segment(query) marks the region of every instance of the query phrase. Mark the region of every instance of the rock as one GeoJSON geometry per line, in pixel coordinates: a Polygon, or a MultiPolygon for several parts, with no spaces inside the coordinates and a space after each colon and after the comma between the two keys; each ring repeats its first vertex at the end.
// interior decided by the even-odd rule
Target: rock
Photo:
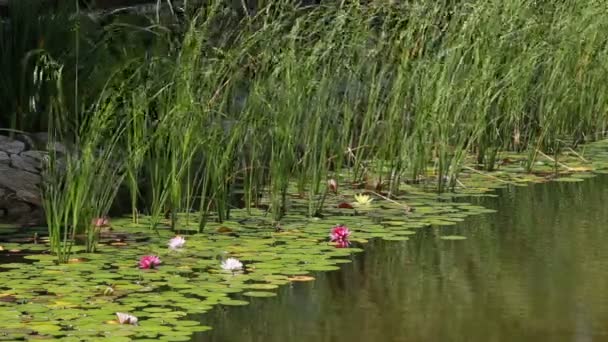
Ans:
{"type": "Polygon", "coordinates": [[[27,203],[14,201],[5,207],[6,215],[6,216],[11,217],[27,217],[33,210],[33,208],[29,205],[27,203]]]}
{"type": "Polygon", "coordinates": [[[44,223],[45,218],[43,206],[42,195],[40,188],[44,174],[43,169],[48,165],[49,153],[46,149],[47,147],[57,152],[54,166],[60,171],[65,168],[65,159],[64,155],[67,151],[65,145],[58,143],[49,143],[46,133],[38,135],[16,135],[14,139],[4,135],[0,135],[0,215],[4,221],[8,220],[27,225],[44,223]]]}
{"type": "Polygon", "coordinates": [[[34,207],[33,209],[30,205],[30,212],[25,215],[20,215],[20,218],[16,222],[19,226],[26,227],[40,226],[46,224],[46,217],[43,209],[39,207],[34,207]]]}
{"type": "Polygon", "coordinates": [[[20,153],[25,150],[25,145],[23,142],[16,140],[11,140],[10,138],[6,137],[5,138],[7,139],[4,139],[0,140],[0,151],[8,152],[8,153],[12,154],[16,154],[20,153]]]}
{"type": "Polygon", "coordinates": [[[22,170],[17,169],[4,164],[0,164],[0,188],[3,188],[15,193],[17,198],[26,202],[36,205],[41,206],[42,204],[40,192],[38,186],[41,182],[41,176],[37,174],[22,170]]]}
{"type": "Polygon", "coordinates": [[[14,138],[15,140],[23,142],[25,144],[25,148],[26,150],[35,149],[36,147],[36,143],[34,139],[30,136],[27,134],[16,134],[14,138]]]}
{"type": "Polygon", "coordinates": [[[3,151],[0,151],[0,163],[9,164],[10,164],[11,160],[10,155],[3,151]]]}
{"type": "Polygon", "coordinates": [[[34,204],[38,206],[42,206],[42,200],[40,191],[37,188],[34,192],[27,190],[18,190],[15,195],[18,199],[28,203],[34,204]]]}
{"type": "Polygon", "coordinates": [[[35,142],[39,149],[40,148],[45,148],[49,141],[48,133],[46,132],[38,132],[30,135],[35,142]]]}
{"type": "Polygon", "coordinates": [[[8,218],[17,218],[27,216],[31,213],[33,208],[25,202],[16,200],[15,195],[9,195],[6,191],[2,190],[0,193],[0,213],[3,213],[0,216],[5,216],[8,218]]]}
{"type": "Polygon", "coordinates": [[[38,173],[38,169],[41,167],[41,162],[29,157],[15,154],[10,155],[11,161],[11,167],[27,171],[34,173],[38,173]]]}
{"type": "Polygon", "coordinates": [[[21,153],[20,155],[26,157],[34,159],[40,162],[44,161],[48,156],[48,153],[44,151],[38,151],[35,150],[31,151],[26,151],[21,153]]]}

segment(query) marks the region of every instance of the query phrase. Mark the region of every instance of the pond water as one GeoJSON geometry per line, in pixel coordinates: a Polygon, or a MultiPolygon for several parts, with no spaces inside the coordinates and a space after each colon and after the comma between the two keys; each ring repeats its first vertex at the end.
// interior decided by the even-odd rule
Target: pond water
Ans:
{"type": "Polygon", "coordinates": [[[457,226],[422,229],[407,242],[373,241],[339,271],[315,274],[316,281],[281,287],[278,297],[253,299],[250,305],[242,307],[220,307],[197,318],[215,329],[193,336],[195,341],[279,342],[316,341],[581,341],[608,341],[608,209],[608,176],[601,176],[578,183],[550,183],[498,190],[499,198],[482,198],[477,204],[496,209],[498,213],[470,217],[457,226]],[[460,241],[440,241],[438,231],[447,231],[468,237],[460,241]]]}

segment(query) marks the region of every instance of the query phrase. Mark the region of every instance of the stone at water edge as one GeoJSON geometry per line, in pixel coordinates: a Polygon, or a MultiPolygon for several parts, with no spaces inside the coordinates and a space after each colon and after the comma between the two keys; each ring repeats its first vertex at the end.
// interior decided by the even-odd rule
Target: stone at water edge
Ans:
{"type": "Polygon", "coordinates": [[[30,158],[36,160],[40,162],[44,161],[48,156],[48,152],[41,151],[35,150],[31,150],[29,151],[25,151],[19,154],[21,155],[21,156],[30,158]]]}
{"type": "Polygon", "coordinates": [[[40,163],[34,159],[15,154],[10,155],[11,161],[11,167],[34,173],[36,173],[40,167],[40,163]]]}
{"type": "MultiPolygon", "coordinates": [[[[67,149],[64,144],[58,142],[54,142],[49,139],[48,133],[44,132],[39,132],[37,133],[30,134],[33,140],[36,144],[38,150],[54,151],[60,154],[67,154],[67,149]]],[[[34,152],[38,152],[47,153],[42,151],[31,151],[34,152]]]]}
{"type": "Polygon", "coordinates": [[[23,190],[21,189],[29,190],[32,192],[36,192],[38,190],[38,186],[41,182],[41,177],[38,173],[29,172],[17,169],[5,164],[0,164],[0,187],[14,191],[23,190]]]}
{"type": "Polygon", "coordinates": [[[23,142],[15,140],[8,139],[7,137],[3,137],[5,138],[0,138],[0,151],[3,151],[12,154],[17,154],[25,150],[25,145],[23,142]]]}
{"type": "Polygon", "coordinates": [[[11,160],[10,155],[7,153],[3,151],[0,151],[0,163],[9,164],[10,164],[11,160]]]}
{"type": "MultiPolygon", "coordinates": [[[[39,187],[42,181],[41,171],[45,161],[48,157],[47,151],[30,150],[38,145],[33,139],[28,138],[26,143],[23,139],[25,135],[21,134],[13,139],[4,135],[0,135],[0,216],[2,220],[24,225],[35,225],[44,222],[44,213],[42,209],[42,199],[41,192],[39,187]]],[[[62,144],[57,144],[56,149],[66,151],[62,144]]]]}

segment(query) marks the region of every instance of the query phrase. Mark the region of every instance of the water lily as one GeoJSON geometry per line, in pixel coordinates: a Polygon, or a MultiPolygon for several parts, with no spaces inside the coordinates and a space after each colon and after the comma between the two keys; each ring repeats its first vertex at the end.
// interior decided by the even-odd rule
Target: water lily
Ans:
{"type": "Polygon", "coordinates": [[[139,262],[139,268],[144,269],[153,269],[157,267],[161,262],[160,258],[158,256],[152,255],[145,255],[147,256],[142,256],[139,262]]]}
{"type": "Polygon", "coordinates": [[[333,179],[329,179],[327,182],[327,185],[330,190],[335,193],[337,193],[338,187],[337,181],[333,179]]]}
{"type": "Polygon", "coordinates": [[[138,325],[138,318],[132,315],[126,313],[116,312],[116,315],[119,323],[121,324],[125,324],[138,325]]]}
{"type": "Polygon", "coordinates": [[[348,239],[351,234],[351,233],[347,227],[343,225],[340,225],[333,227],[330,234],[330,238],[331,242],[335,242],[336,243],[336,247],[341,248],[349,247],[350,243],[348,239]]]}
{"type": "Polygon", "coordinates": [[[355,194],[354,197],[357,205],[368,205],[374,200],[369,195],[361,194],[355,194]]]}
{"type": "Polygon", "coordinates": [[[168,244],[169,248],[174,250],[177,249],[181,248],[185,245],[186,241],[183,237],[178,235],[171,239],[170,240],[168,244]]]}
{"type": "Polygon", "coordinates": [[[93,224],[96,228],[105,227],[109,225],[109,219],[106,217],[99,217],[93,219],[93,224]]]}
{"type": "Polygon", "coordinates": [[[234,272],[242,269],[243,265],[238,259],[234,258],[229,258],[221,262],[221,267],[223,270],[230,271],[234,272]]]}
{"type": "Polygon", "coordinates": [[[350,243],[348,240],[342,240],[344,241],[339,241],[335,243],[335,246],[338,248],[344,248],[349,247],[350,243]]]}

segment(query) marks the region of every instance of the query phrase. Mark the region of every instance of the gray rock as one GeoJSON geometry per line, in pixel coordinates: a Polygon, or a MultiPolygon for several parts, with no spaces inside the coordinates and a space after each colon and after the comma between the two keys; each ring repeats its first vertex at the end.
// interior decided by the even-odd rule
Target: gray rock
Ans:
{"type": "Polygon", "coordinates": [[[48,165],[50,155],[53,151],[57,153],[54,166],[61,172],[65,167],[65,155],[68,151],[65,145],[57,142],[50,142],[46,133],[36,133],[32,135],[15,135],[15,139],[4,135],[0,135],[0,214],[3,220],[14,220],[28,224],[39,224],[44,223],[44,215],[42,195],[39,187],[42,181],[41,171],[48,165]]]}
{"type": "Polygon", "coordinates": [[[11,159],[9,155],[9,154],[5,153],[7,152],[0,151],[0,163],[9,164],[10,164],[11,159]]]}
{"type": "Polygon", "coordinates": [[[42,206],[42,200],[40,191],[37,188],[36,191],[22,190],[18,190],[15,195],[17,199],[21,200],[21,201],[37,205],[38,206],[42,206]]]}
{"type": "Polygon", "coordinates": [[[40,168],[41,163],[35,159],[25,156],[15,154],[10,155],[11,161],[11,165],[15,168],[27,171],[34,173],[38,173],[38,169],[40,168]]]}
{"type": "Polygon", "coordinates": [[[35,133],[32,133],[31,136],[37,145],[37,146],[44,147],[48,144],[49,140],[48,133],[46,132],[39,132],[35,133]]]}
{"type": "Polygon", "coordinates": [[[25,150],[35,149],[36,144],[34,139],[29,134],[25,133],[17,133],[19,134],[15,134],[14,139],[15,140],[23,142],[25,145],[25,150]]]}
{"type": "Polygon", "coordinates": [[[36,160],[40,162],[44,161],[48,156],[48,153],[44,151],[41,151],[33,150],[31,151],[27,151],[23,152],[20,154],[21,156],[31,158],[36,160]]]}
{"type": "Polygon", "coordinates": [[[31,206],[24,202],[20,202],[14,201],[7,205],[3,208],[7,211],[7,216],[12,217],[22,217],[30,214],[33,210],[31,206]]]}
{"type": "Polygon", "coordinates": [[[15,140],[8,139],[8,140],[4,139],[0,141],[0,151],[8,152],[8,153],[12,154],[16,154],[20,153],[25,150],[25,145],[23,142],[15,140]]]}
{"type": "Polygon", "coordinates": [[[41,176],[37,174],[14,168],[4,164],[0,164],[0,187],[8,190],[13,193],[18,194],[17,197],[29,203],[40,206],[42,205],[41,196],[38,186],[41,182],[41,176]]]}

